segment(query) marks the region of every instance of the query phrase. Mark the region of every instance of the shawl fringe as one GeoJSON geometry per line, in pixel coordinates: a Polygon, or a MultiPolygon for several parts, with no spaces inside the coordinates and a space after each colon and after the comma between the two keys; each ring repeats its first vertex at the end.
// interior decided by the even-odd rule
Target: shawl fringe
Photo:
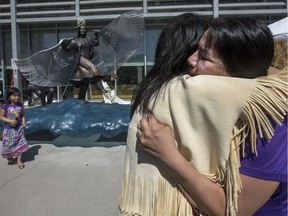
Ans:
{"type": "MultiPolygon", "coordinates": [[[[171,186],[171,182],[169,182],[163,178],[154,178],[152,182],[150,178],[148,180],[143,178],[136,178],[136,181],[131,184],[129,174],[126,172],[124,176],[125,180],[125,184],[121,186],[124,190],[122,192],[122,196],[120,200],[120,210],[122,215],[137,216],[182,216],[193,215],[192,209],[189,203],[176,186],[171,186]],[[147,194],[148,191],[152,193],[147,194]],[[124,199],[128,197],[131,199],[124,199]],[[129,186],[134,185],[131,187],[129,186]],[[165,193],[162,192],[165,191],[165,193]],[[129,194],[129,196],[126,195],[129,194]],[[169,194],[169,196],[166,195],[169,194]]],[[[135,179],[131,180],[134,181],[135,179]]]]}

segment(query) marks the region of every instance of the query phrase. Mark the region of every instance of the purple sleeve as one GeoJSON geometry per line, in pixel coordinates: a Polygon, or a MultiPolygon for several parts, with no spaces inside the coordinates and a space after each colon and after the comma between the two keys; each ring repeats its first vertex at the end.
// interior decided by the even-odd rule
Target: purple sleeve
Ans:
{"type": "Polygon", "coordinates": [[[248,153],[244,159],[242,159],[241,164],[240,173],[250,176],[254,177],[268,180],[272,180],[282,182],[287,182],[287,115],[281,126],[277,125],[275,129],[274,135],[270,142],[266,143],[264,139],[258,138],[257,143],[257,148],[258,156],[255,155],[248,152],[248,153]]]}
{"type": "Polygon", "coordinates": [[[1,109],[4,109],[6,112],[7,107],[7,103],[6,105],[5,103],[1,105],[1,109]]]}

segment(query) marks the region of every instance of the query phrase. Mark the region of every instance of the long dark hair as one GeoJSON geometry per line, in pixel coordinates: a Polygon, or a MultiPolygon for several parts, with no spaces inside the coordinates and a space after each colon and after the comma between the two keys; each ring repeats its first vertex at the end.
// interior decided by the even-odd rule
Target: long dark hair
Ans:
{"type": "Polygon", "coordinates": [[[206,48],[214,48],[222,61],[228,73],[233,77],[250,78],[254,78],[267,75],[269,66],[270,66],[273,58],[274,50],[274,43],[272,34],[267,25],[256,19],[247,17],[231,17],[227,18],[220,18],[213,21],[207,36],[208,42],[206,48]]]}
{"type": "Polygon", "coordinates": [[[188,73],[188,67],[187,58],[197,50],[199,41],[202,35],[209,26],[210,19],[190,13],[185,13],[170,19],[163,29],[158,40],[155,55],[155,61],[154,65],[144,78],[142,82],[138,85],[132,99],[132,105],[130,115],[131,119],[139,104],[141,113],[148,113],[148,105],[150,100],[153,95],[157,96],[162,86],[164,85],[174,77],[188,73]]]}
{"type": "Polygon", "coordinates": [[[7,90],[7,94],[6,103],[9,104],[11,103],[10,98],[10,96],[16,94],[14,93],[19,93],[20,99],[21,97],[21,93],[18,88],[14,87],[12,87],[7,90]]]}

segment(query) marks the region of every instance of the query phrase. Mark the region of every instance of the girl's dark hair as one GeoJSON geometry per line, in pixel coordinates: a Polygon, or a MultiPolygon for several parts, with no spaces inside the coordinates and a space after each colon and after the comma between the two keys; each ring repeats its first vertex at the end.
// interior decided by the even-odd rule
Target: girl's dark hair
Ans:
{"type": "Polygon", "coordinates": [[[7,94],[6,103],[11,103],[10,98],[10,96],[16,94],[14,93],[19,93],[19,94],[21,98],[21,93],[18,88],[14,87],[12,87],[7,90],[7,94]]]}
{"type": "Polygon", "coordinates": [[[187,58],[198,49],[198,43],[203,33],[208,29],[210,20],[201,16],[189,13],[184,13],[184,14],[171,18],[163,29],[158,40],[155,55],[155,61],[154,65],[144,78],[142,82],[138,85],[132,99],[132,105],[130,115],[131,119],[139,104],[141,113],[148,113],[148,105],[150,100],[153,95],[157,96],[162,86],[163,86],[173,78],[180,75],[188,73],[188,67],[187,58]]]}
{"type": "Polygon", "coordinates": [[[228,73],[233,77],[250,78],[254,78],[267,75],[269,66],[270,66],[273,58],[274,50],[274,46],[273,37],[267,25],[255,19],[246,17],[230,17],[228,18],[220,18],[213,21],[207,36],[206,48],[214,48],[222,61],[228,73]]]}

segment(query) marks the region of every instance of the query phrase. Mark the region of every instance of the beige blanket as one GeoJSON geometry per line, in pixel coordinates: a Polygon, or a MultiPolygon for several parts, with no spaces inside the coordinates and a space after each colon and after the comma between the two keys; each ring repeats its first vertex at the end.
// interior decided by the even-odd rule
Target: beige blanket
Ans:
{"type": "MultiPolygon", "coordinates": [[[[173,129],[178,148],[182,155],[202,173],[225,189],[227,198],[227,215],[235,215],[237,210],[237,198],[242,186],[239,174],[240,158],[239,146],[244,144],[247,136],[250,140],[252,149],[256,152],[256,133],[270,140],[274,130],[268,119],[268,115],[280,125],[287,112],[287,68],[280,73],[266,77],[262,77],[255,79],[245,79],[203,75],[194,77],[185,76],[176,78],[161,90],[161,95],[150,104],[150,110],[160,122],[168,125],[173,129]]],[[[174,181],[164,168],[152,156],[140,149],[136,139],[137,124],[142,116],[137,112],[133,117],[128,130],[126,159],[122,185],[122,192],[119,206],[123,215],[162,216],[184,216],[193,215],[191,206],[179,190],[174,181]]]]}

